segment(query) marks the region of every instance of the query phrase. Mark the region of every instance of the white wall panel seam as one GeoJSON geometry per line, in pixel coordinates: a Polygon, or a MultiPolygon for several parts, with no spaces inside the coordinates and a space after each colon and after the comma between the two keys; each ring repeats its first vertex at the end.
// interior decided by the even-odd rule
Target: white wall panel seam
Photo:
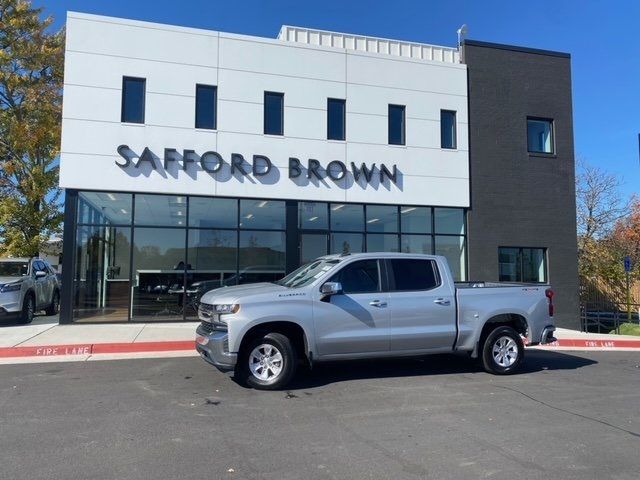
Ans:
{"type": "MultiPolygon", "coordinates": [[[[265,75],[283,78],[290,78],[332,83],[338,83],[342,84],[343,80],[333,80],[308,76],[303,76],[277,73],[265,72],[251,70],[212,66],[197,64],[185,63],[163,60],[159,60],[126,56],[74,50],[69,50],[70,52],[91,55],[104,56],[142,61],[148,61],[152,62],[172,64],[229,71],[234,72],[249,73],[259,75],[265,75]]],[[[420,89],[409,88],[383,85],[378,85],[356,82],[346,82],[347,85],[362,86],[406,91],[411,92],[418,92],[439,95],[447,95],[467,98],[467,93],[463,94],[420,89]]]]}

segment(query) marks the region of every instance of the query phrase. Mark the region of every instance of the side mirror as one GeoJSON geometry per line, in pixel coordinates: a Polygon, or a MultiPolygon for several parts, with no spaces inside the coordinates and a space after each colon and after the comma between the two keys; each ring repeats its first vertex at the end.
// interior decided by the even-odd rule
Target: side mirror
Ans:
{"type": "Polygon", "coordinates": [[[47,276],[47,273],[44,271],[43,271],[40,270],[35,272],[35,277],[38,278],[43,278],[47,276]]]}
{"type": "Polygon", "coordinates": [[[323,296],[326,297],[342,293],[342,287],[341,283],[337,282],[327,282],[322,285],[320,290],[323,296]]]}

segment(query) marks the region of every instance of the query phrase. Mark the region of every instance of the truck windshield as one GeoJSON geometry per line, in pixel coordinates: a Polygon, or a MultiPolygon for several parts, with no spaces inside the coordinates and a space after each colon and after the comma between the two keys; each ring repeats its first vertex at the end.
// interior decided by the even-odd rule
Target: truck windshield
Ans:
{"type": "Polygon", "coordinates": [[[319,259],[304,265],[275,283],[290,288],[296,288],[306,286],[330,270],[341,261],[337,259],[319,259]]]}
{"type": "Polygon", "coordinates": [[[0,262],[0,276],[9,277],[19,277],[27,275],[28,271],[28,263],[24,262],[0,262]]]}

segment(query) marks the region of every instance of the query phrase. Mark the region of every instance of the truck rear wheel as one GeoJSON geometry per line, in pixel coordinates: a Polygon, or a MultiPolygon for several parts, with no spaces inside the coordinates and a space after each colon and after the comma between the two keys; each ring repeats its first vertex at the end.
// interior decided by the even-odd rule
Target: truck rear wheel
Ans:
{"type": "Polygon", "coordinates": [[[287,385],[295,373],[297,362],[295,351],[291,340],[285,335],[278,333],[271,333],[259,336],[247,343],[243,350],[237,366],[236,373],[240,381],[253,388],[264,390],[275,390],[280,389],[287,385]]]}
{"type": "Polygon", "coordinates": [[[520,367],[524,357],[524,345],[520,336],[513,328],[506,326],[501,326],[491,331],[487,337],[482,348],[482,361],[484,369],[488,372],[494,374],[501,375],[514,374],[520,367]]]}

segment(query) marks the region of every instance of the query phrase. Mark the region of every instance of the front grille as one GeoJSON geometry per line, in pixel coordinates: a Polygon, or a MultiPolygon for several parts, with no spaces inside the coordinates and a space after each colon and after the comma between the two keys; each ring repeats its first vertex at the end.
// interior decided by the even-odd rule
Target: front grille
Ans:
{"type": "Polygon", "coordinates": [[[200,325],[202,332],[203,330],[206,334],[210,334],[214,332],[216,330],[215,329],[214,325],[208,322],[201,322],[201,325],[200,325]]]}
{"type": "Polygon", "coordinates": [[[201,302],[198,307],[198,314],[200,319],[203,320],[207,319],[211,319],[211,318],[213,314],[213,305],[201,302]]]}

